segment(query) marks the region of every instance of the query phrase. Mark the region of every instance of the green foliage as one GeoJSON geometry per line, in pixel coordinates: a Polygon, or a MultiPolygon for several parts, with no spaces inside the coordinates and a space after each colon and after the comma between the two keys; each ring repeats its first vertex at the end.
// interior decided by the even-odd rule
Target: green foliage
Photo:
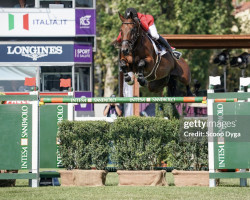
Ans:
{"type": "Polygon", "coordinates": [[[175,104],[169,103],[156,103],[155,110],[155,116],[158,117],[167,117],[169,119],[179,119],[180,117],[180,116],[177,109],[176,110],[175,104]]]}
{"type": "Polygon", "coordinates": [[[109,123],[101,121],[85,121],[81,122],[64,121],[59,124],[59,129],[58,136],[61,142],[60,149],[61,156],[62,158],[62,162],[65,167],[69,169],[90,169],[93,163],[97,169],[104,169],[107,165],[108,161],[108,157],[110,150],[110,142],[109,127],[109,123]]]}
{"type": "MultiPolygon", "coordinates": [[[[187,137],[184,136],[184,132],[187,131],[189,133],[199,133],[199,131],[205,133],[207,132],[207,127],[204,128],[206,129],[201,130],[201,128],[194,127],[190,128],[187,130],[183,129],[183,123],[185,122],[190,122],[194,120],[182,120],[184,121],[180,121],[180,128],[178,132],[174,132],[177,133],[173,135],[173,140],[164,147],[166,157],[165,160],[168,164],[168,166],[172,166],[178,169],[182,169],[186,170],[192,168],[196,170],[200,170],[206,168],[208,165],[208,142],[207,137],[208,136],[204,135],[200,137],[197,136],[187,137]]],[[[204,121],[205,123],[205,120],[201,120],[199,121],[204,121]]]]}
{"type": "MultiPolygon", "coordinates": [[[[5,93],[0,92],[0,95],[5,95],[5,93]]],[[[5,101],[0,101],[0,104],[3,104],[4,102],[5,101]]]]}
{"type": "MultiPolygon", "coordinates": [[[[155,103],[155,115],[156,117],[160,117],[162,118],[166,117],[171,120],[174,119],[179,119],[180,117],[180,115],[177,109],[176,108],[176,104],[174,103],[155,103]]],[[[163,96],[167,96],[167,91],[165,87],[162,94],[163,96]]]]}
{"type": "MultiPolygon", "coordinates": [[[[183,129],[183,122],[175,119],[171,120],[166,120],[162,118],[150,117],[128,117],[124,118],[118,118],[115,122],[111,124],[101,121],[90,121],[78,122],[64,121],[59,124],[59,130],[58,135],[61,142],[60,151],[62,158],[62,162],[65,167],[69,169],[90,169],[93,164],[98,169],[103,169],[107,166],[109,154],[111,159],[115,164],[118,169],[131,170],[139,170],[152,169],[163,160],[170,166],[181,169],[189,169],[193,167],[198,170],[207,165],[208,154],[207,143],[207,137],[191,137],[187,138],[183,136],[184,131],[196,133],[200,129],[196,128],[183,129]]],[[[203,132],[208,131],[205,128],[203,132]]]]}
{"type": "Polygon", "coordinates": [[[175,9],[175,13],[173,13],[175,16],[174,20],[178,22],[176,25],[176,32],[180,34],[227,34],[231,33],[231,29],[233,25],[238,23],[237,22],[232,14],[233,8],[231,0],[213,0],[209,1],[191,0],[193,1],[185,0],[174,0],[175,9]]]}
{"type": "Polygon", "coordinates": [[[119,118],[115,121],[111,127],[111,132],[113,144],[112,152],[111,156],[113,161],[115,162],[118,169],[135,170],[140,170],[151,169],[157,165],[158,161],[158,157],[162,154],[164,146],[170,141],[172,140],[172,134],[178,131],[178,121],[176,120],[171,121],[159,118],[154,118],[130,117],[125,118],[119,118]]]}

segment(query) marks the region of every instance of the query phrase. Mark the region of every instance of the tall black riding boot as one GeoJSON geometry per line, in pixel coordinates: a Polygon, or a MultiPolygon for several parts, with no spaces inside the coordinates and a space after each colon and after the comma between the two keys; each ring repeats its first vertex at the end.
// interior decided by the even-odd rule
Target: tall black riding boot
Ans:
{"type": "Polygon", "coordinates": [[[171,46],[170,45],[167,41],[168,40],[166,40],[161,36],[159,36],[159,39],[157,41],[162,45],[165,47],[166,47],[166,48],[171,54],[174,58],[174,59],[179,60],[182,54],[181,53],[177,51],[173,51],[171,46]]]}

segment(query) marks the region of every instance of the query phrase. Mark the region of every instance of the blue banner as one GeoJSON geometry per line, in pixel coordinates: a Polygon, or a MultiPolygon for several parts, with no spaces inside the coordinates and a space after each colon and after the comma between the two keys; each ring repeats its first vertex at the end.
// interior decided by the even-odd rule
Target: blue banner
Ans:
{"type": "Polygon", "coordinates": [[[74,62],[74,45],[72,44],[27,44],[22,43],[18,44],[13,44],[9,45],[3,44],[5,45],[0,45],[0,62],[33,62],[33,63],[40,62],[74,62]]]}

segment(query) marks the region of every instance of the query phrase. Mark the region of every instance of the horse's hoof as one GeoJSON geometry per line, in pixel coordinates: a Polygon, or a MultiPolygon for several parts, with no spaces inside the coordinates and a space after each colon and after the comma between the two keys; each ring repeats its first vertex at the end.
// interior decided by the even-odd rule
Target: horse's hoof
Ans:
{"type": "Polygon", "coordinates": [[[142,86],[146,86],[147,85],[147,81],[144,79],[138,79],[138,81],[141,87],[142,86]]]}
{"type": "Polygon", "coordinates": [[[141,87],[145,86],[145,81],[141,81],[139,82],[140,86],[143,86],[141,87]]]}
{"type": "Polygon", "coordinates": [[[126,76],[125,78],[125,82],[131,82],[131,77],[130,76],[126,76]]]}

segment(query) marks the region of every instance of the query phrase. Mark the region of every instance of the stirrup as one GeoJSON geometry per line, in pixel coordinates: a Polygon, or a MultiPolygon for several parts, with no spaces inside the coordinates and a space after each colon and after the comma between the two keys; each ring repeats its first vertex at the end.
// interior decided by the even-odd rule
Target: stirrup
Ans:
{"type": "Polygon", "coordinates": [[[179,60],[181,58],[182,54],[181,52],[176,51],[172,51],[173,55],[176,59],[177,60],[179,60]]]}

